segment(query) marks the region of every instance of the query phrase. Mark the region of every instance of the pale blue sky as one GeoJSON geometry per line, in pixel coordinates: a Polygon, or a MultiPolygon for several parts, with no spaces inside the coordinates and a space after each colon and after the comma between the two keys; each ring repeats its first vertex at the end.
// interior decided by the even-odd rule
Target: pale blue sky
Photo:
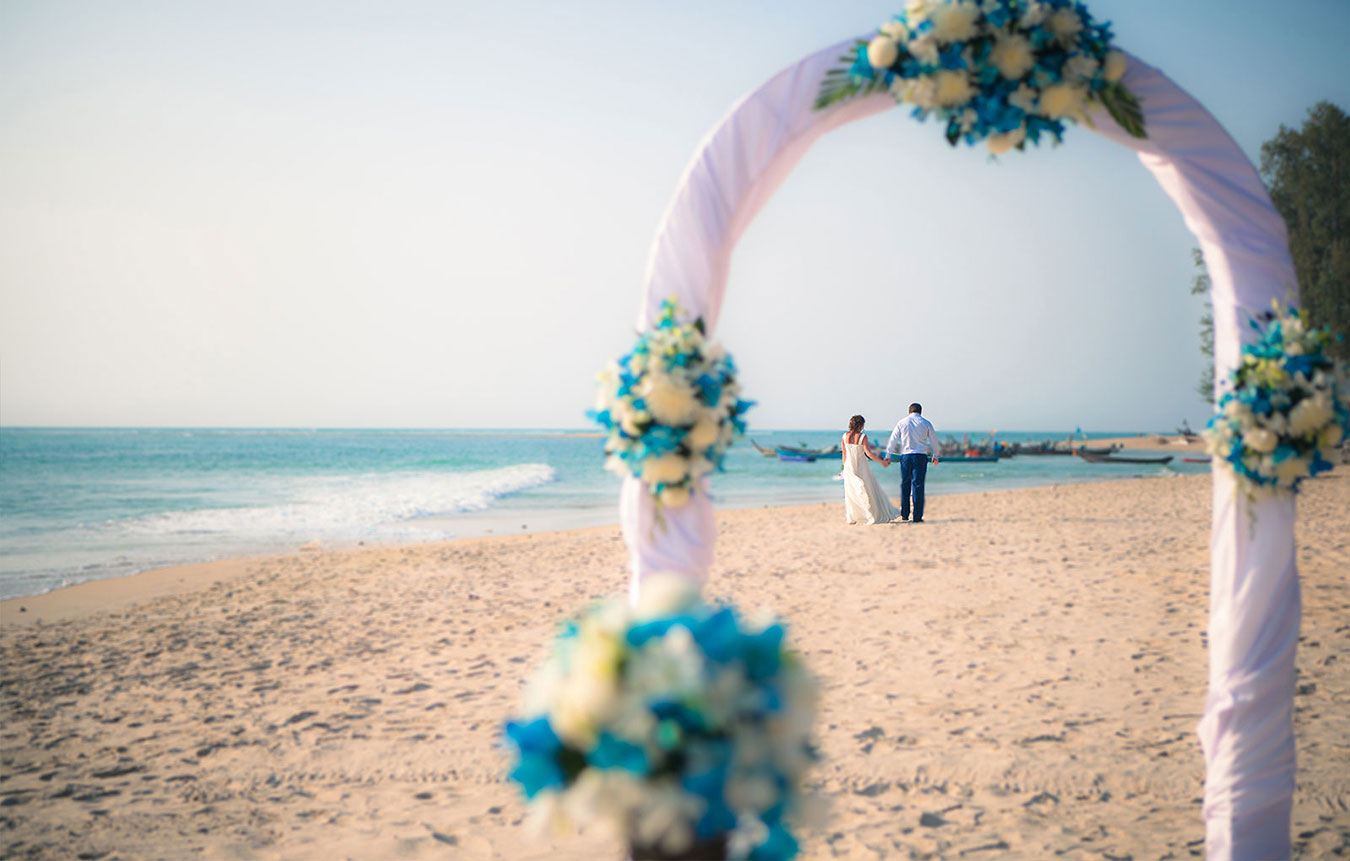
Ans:
{"type": "MultiPolygon", "coordinates": [[[[0,423],[8,425],[581,426],[595,370],[629,343],[649,240],[695,145],[737,98],[801,56],[880,23],[902,2],[293,2],[7,2],[0,6],[0,423]]],[[[1188,295],[1191,240],[1175,210],[1133,156],[1078,128],[1063,145],[989,162],[981,150],[949,150],[935,125],[920,125],[898,110],[843,128],[820,141],[746,235],[736,255],[719,337],[739,360],[756,427],[836,427],[855,411],[888,425],[916,398],[941,428],[1152,430],[1206,417],[1196,394],[1198,301],[1188,295]]],[[[1280,123],[1297,124],[1319,98],[1350,107],[1344,52],[1350,33],[1350,3],[1340,0],[1202,2],[1096,0],[1093,14],[1114,21],[1119,45],[1158,66],[1207,105],[1252,157],[1280,123]]]]}

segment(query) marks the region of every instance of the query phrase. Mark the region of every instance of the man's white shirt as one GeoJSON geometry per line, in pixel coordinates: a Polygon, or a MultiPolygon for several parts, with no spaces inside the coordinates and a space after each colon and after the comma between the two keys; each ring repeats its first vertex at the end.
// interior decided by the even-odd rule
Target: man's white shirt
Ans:
{"type": "Polygon", "coordinates": [[[887,443],[886,454],[924,454],[930,457],[936,457],[940,449],[935,429],[931,423],[918,413],[909,413],[897,423],[887,443]]]}

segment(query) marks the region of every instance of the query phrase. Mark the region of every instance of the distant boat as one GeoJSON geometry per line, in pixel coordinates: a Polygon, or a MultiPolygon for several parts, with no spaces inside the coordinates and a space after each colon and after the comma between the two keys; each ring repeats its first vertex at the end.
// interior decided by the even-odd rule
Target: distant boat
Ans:
{"type": "Polygon", "coordinates": [[[1173,455],[1148,457],[1124,456],[1101,454],[1095,454],[1079,450],[1076,454],[1085,461],[1092,463],[1133,464],[1166,464],[1173,460],[1173,455]]]}
{"type": "Polygon", "coordinates": [[[818,456],[811,454],[806,454],[785,452],[780,450],[777,453],[778,460],[784,462],[815,462],[818,456]]]}
{"type": "Polygon", "coordinates": [[[814,457],[822,457],[826,456],[837,455],[841,453],[838,444],[826,449],[813,449],[803,445],[799,447],[785,446],[776,446],[775,451],[780,457],[785,454],[792,455],[802,455],[814,457]]]}
{"type": "Polygon", "coordinates": [[[1117,445],[1113,445],[1104,447],[1091,447],[1084,445],[1078,447],[1077,451],[1083,453],[1094,455],[1109,455],[1121,450],[1121,446],[1117,445]]]}
{"type": "Polygon", "coordinates": [[[773,458],[771,457],[776,457],[776,451],[772,449],[768,449],[759,445],[752,438],[751,443],[755,450],[763,456],[773,458]]]}
{"type": "Polygon", "coordinates": [[[949,461],[970,463],[971,462],[997,462],[1000,458],[996,456],[985,456],[979,455],[975,456],[963,455],[948,455],[946,456],[940,456],[940,461],[949,461]]]}
{"type": "Polygon", "coordinates": [[[1185,463],[1211,463],[1212,459],[1208,457],[1198,458],[1200,457],[1187,457],[1182,459],[1185,463]]]}

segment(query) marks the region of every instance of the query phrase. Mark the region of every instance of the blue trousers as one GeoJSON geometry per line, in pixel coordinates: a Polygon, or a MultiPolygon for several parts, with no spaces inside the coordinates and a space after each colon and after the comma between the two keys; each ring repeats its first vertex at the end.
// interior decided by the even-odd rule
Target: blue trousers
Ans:
{"type": "Polygon", "coordinates": [[[913,501],[913,520],[918,521],[923,520],[925,493],[925,484],[928,456],[920,453],[902,454],[900,459],[901,473],[901,491],[900,510],[902,518],[908,518],[911,510],[911,494],[913,501]]]}

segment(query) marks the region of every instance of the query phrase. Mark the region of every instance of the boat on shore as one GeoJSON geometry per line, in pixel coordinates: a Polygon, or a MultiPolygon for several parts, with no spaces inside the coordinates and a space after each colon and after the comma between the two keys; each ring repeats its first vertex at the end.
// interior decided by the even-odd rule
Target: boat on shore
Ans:
{"type": "Polygon", "coordinates": [[[761,446],[752,438],[750,440],[751,444],[757,452],[763,456],[772,458],[777,456],[777,452],[773,449],[761,446]]]}
{"type": "Polygon", "coordinates": [[[1093,463],[1128,464],[1156,464],[1160,465],[1169,463],[1174,459],[1172,455],[1156,456],[1126,456],[1107,454],[1095,454],[1080,450],[1074,453],[1085,461],[1093,463]]]}

